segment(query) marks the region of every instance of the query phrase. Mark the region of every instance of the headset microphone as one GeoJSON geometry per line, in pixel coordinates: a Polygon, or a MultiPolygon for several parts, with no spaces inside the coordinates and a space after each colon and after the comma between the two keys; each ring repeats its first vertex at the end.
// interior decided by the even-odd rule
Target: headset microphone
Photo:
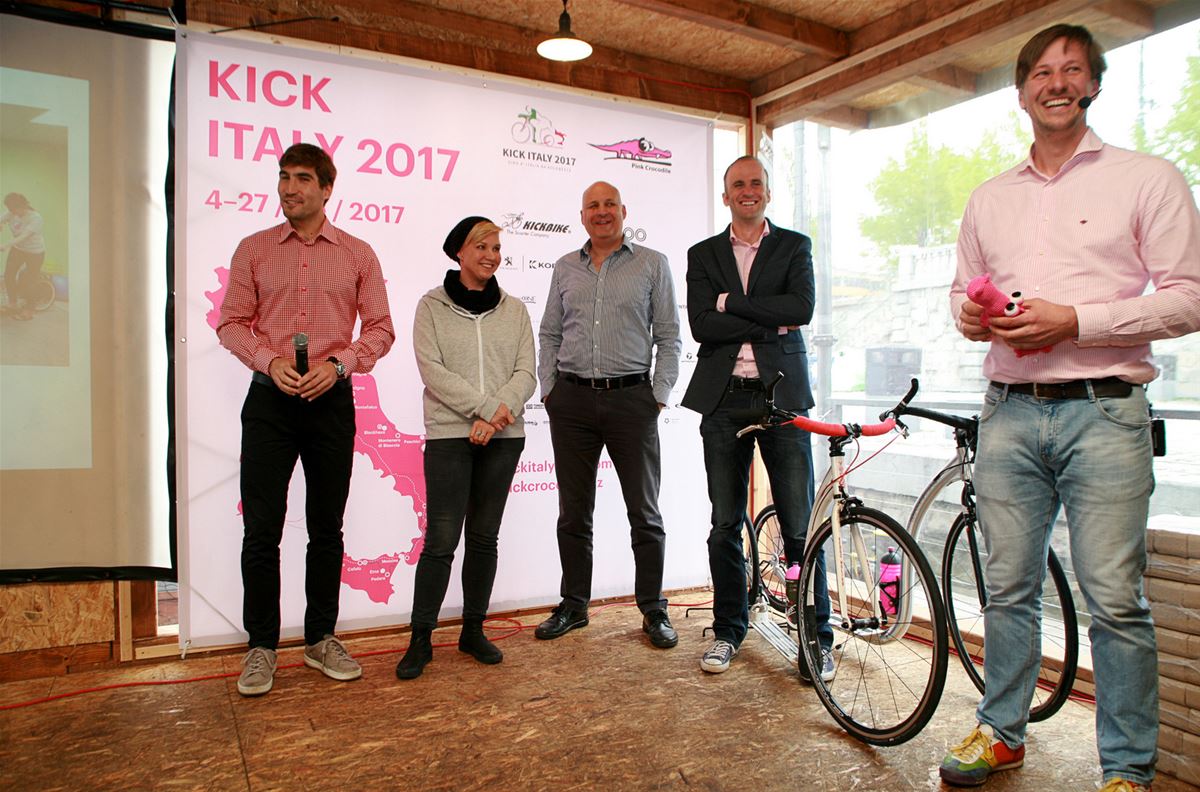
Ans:
{"type": "Polygon", "coordinates": [[[1095,94],[1088,96],[1081,97],[1078,101],[1078,104],[1081,110],[1086,110],[1091,106],[1099,95],[1100,91],[1098,90],[1095,94]]]}

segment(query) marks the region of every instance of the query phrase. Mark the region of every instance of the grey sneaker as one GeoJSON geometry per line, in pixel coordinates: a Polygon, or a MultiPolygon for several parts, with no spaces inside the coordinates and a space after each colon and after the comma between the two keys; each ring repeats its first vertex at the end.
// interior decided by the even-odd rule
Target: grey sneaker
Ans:
{"type": "MultiPolygon", "coordinates": [[[[820,677],[823,682],[828,682],[833,680],[836,675],[836,670],[833,652],[831,649],[823,649],[820,673],[820,677]]],[[[799,678],[806,684],[811,684],[812,681],[808,674],[808,670],[802,658],[798,663],[799,678]]]]}
{"type": "Polygon", "coordinates": [[[353,659],[340,641],[332,635],[327,635],[317,644],[305,646],[304,661],[307,666],[318,669],[327,676],[337,680],[346,681],[359,678],[362,673],[360,665],[353,659]]]}
{"type": "Polygon", "coordinates": [[[721,673],[727,670],[731,660],[738,654],[738,649],[730,642],[718,639],[703,655],[700,662],[700,666],[703,671],[711,673],[721,673]]]}
{"type": "Polygon", "coordinates": [[[822,655],[822,665],[820,673],[820,677],[822,681],[827,682],[832,681],[836,674],[836,670],[832,650],[823,650],[822,655]]]}
{"type": "Polygon", "coordinates": [[[257,696],[264,695],[272,689],[277,655],[275,651],[261,647],[254,647],[248,652],[243,660],[243,670],[239,678],[237,685],[238,692],[244,696],[257,696]]]}

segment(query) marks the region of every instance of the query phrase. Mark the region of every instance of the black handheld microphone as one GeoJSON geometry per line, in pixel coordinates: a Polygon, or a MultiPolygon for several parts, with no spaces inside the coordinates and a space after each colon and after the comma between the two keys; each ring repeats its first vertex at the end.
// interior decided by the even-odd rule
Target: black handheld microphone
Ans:
{"type": "Polygon", "coordinates": [[[1082,97],[1078,100],[1079,109],[1085,110],[1091,106],[1099,95],[1101,90],[1097,90],[1095,94],[1082,97]]]}
{"type": "Polygon", "coordinates": [[[295,354],[295,369],[302,376],[308,373],[309,368],[308,363],[308,337],[304,332],[294,334],[293,343],[295,354]]]}

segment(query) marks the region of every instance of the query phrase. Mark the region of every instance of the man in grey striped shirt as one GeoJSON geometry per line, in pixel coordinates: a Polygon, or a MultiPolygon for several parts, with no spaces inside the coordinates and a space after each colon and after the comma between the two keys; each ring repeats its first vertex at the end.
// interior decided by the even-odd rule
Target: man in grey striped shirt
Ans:
{"type": "Polygon", "coordinates": [[[557,533],[562,571],[560,605],[534,632],[538,639],[552,639],[587,624],[592,575],[592,535],[598,465],[602,450],[606,447],[620,480],[630,524],[635,565],[635,599],[644,616],[643,628],[656,648],[673,648],[679,640],[668,618],[662,584],[666,537],[659,508],[660,460],[658,417],[677,378],[681,347],[678,312],[668,261],[662,253],[625,241],[623,224],[627,213],[616,187],[599,181],[584,191],[581,219],[590,240],[556,261],[540,330],[539,380],[551,428],[560,504],[557,533]]]}

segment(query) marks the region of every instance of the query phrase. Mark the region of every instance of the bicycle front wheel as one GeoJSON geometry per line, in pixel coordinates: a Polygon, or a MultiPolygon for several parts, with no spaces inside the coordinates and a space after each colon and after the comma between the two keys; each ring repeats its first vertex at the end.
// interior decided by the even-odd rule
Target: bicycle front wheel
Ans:
{"type": "MultiPolygon", "coordinates": [[[[965,670],[980,693],[985,692],[983,608],[987,601],[983,572],[986,555],[977,524],[961,514],[949,532],[943,559],[942,578],[950,635],[965,670]]],[[[1040,603],[1042,659],[1028,719],[1035,722],[1047,719],[1059,710],[1070,695],[1076,675],[1079,646],[1077,615],[1067,579],[1058,557],[1051,548],[1047,559],[1048,579],[1043,581],[1040,603]]]]}
{"type": "Polygon", "coordinates": [[[847,732],[866,743],[883,746],[901,745],[919,733],[933,715],[944,687],[948,654],[945,613],[932,568],[910,535],[892,517],[873,509],[852,506],[840,519],[840,536],[835,538],[832,520],[827,520],[807,541],[799,588],[805,604],[800,622],[801,659],[824,707],[847,732]],[[831,607],[828,618],[819,617],[821,589],[827,589],[831,607]],[[833,674],[822,679],[823,652],[832,652],[833,674]]]}

